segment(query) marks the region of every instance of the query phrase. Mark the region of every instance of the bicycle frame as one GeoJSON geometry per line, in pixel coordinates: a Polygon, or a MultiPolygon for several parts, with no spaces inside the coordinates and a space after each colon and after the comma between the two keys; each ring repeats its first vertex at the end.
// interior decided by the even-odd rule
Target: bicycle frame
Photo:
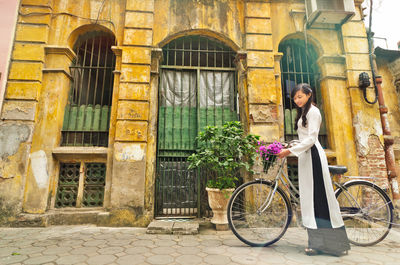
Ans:
{"type": "MultiPolygon", "coordinates": [[[[260,207],[258,211],[259,213],[263,212],[268,208],[271,203],[273,198],[280,183],[282,183],[286,191],[290,194],[289,199],[290,197],[290,202],[296,206],[300,203],[299,196],[299,191],[294,185],[291,181],[288,176],[285,172],[284,166],[287,159],[286,157],[281,160],[278,172],[275,178],[272,183],[273,189],[269,193],[265,201],[260,207]]],[[[354,202],[357,209],[361,209],[363,211],[356,199],[352,194],[348,192],[347,188],[345,186],[350,183],[355,181],[362,180],[370,183],[375,186],[380,187],[370,181],[365,180],[368,179],[375,179],[372,177],[347,176],[343,177],[353,179],[342,183],[337,182],[332,180],[333,184],[338,188],[333,192],[337,193],[341,189],[343,193],[349,200],[354,202]]],[[[356,213],[342,214],[343,217],[352,217],[361,216],[365,213],[362,212],[356,213]]],[[[261,180],[260,178],[255,180],[261,180]]]]}
{"type": "MultiPolygon", "coordinates": [[[[269,206],[273,198],[278,187],[280,181],[286,187],[286,191],[289,192],[291,201],[293,199],[295,204],[299,204],[299,200],[298,198],[299,192],[298,190],[290,180],[288,176],[283,169],[286,159],[286,157],[282,159],[278,171],[273,183],[274,187],[270,192],[267,197],[265,201],[261,206],[258,212],[262,212],[266,210],[269,206]]],[[[258,180],[262,180],[260,179],[255,179],[258,180]]]]}

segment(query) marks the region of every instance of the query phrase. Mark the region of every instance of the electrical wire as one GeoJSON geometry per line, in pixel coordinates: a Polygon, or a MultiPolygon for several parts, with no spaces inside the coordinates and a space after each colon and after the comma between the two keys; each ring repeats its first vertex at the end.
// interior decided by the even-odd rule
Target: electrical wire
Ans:
{"type": "Polygon", "coordinates": [[[106,0],[103,0],[103,1],[99,9],[98,14],[96,20],[94,24],[97,24],[100,14],[101,13],[104,6],[106,0]]]}

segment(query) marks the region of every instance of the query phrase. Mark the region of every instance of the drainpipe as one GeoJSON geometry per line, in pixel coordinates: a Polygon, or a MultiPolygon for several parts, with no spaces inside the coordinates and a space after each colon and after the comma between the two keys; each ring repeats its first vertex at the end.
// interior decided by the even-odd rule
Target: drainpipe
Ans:
{"type": "Polygon", "coordinates": [[[395,158],[393,149],[394,139],[391,135],[389,123],[387,116],[388,109],[385,105],[381,86],[382,82],[382,76],[377,76],[375,77],[378,93],[378,99],[380,115],[383,132],[384,141],[384,145],[385,159],[388,177],[389,182],[391,186],[392,195],[393,201],[395,206],[400,206],[400,196],[398,184],[397,179],[397,175],[395,163],[395,158]]]}

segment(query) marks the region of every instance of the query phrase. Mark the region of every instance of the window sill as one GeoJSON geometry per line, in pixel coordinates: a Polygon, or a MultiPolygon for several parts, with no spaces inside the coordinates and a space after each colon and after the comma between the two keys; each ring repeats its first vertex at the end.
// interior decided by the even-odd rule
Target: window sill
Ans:
{"type": "Polygon", "coordinates": [[[66,147],[62,146],[64,147],[57,147],[52,150],[52,152],[53,156],[59,160],[89,160],[106,161],[107,158],[108,148],[104,147],[66,147]]]}

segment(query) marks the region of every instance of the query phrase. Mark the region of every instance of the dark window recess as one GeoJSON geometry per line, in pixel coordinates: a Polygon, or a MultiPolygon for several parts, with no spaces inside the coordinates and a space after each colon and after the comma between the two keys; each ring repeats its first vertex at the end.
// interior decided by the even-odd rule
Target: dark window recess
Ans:
{"type": "Polygon", "coordinates": [[[62,146],[108,146],[108,133],[112,99],[113,83],[113,71],[115,67],[115,57],[111,49],[115,42],[114,37],[101,33],[96,32],[84,35],[77,41],[74,50],[77,56],[70,68],[72,79],[68,103],[65,109],[64,119],[62,131],[62,146]]]}
{"type": "Polygon", "coordinates": [[[328,147],[326,127],[319,81],[320,75],[316,62],[318,57],[314,47],[308,42],[308,49],[306,49],[305,40],[292,39],[283,42],[279,46],[279,52],[283,52],[283,56],[281,60],[281,67],[282,93],[284,109],[284,117],[285,141],[289,141],[297,138],[297,133],[294,129],[294,125],[297,111],[294,103],[291,97],[291,91],[298,83],[308,83],[312,87],[314,95],[314,100],[321,112],[322,118],[322,122],[319,134],[319,141],[324,148],[328,147]]]}

